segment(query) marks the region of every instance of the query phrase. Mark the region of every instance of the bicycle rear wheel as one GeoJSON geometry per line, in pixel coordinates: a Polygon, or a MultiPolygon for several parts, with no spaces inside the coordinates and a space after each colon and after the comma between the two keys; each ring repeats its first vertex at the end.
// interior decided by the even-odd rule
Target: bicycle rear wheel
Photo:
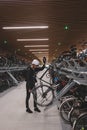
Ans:
{"type": "Polygon", "coordinates": [[[87,130],[87,113],[82,113],[77,119],[76,121],[75,119],[73,126],[73,130],[87,130]]]}
{"type": "Polygon", "coordinates": [[[35,102],[40,106],[44,106],[43,107],[50,105],[52,103],[54,96],[54,90],[49,86],[45,85],[41,85],[33,89],[32,94],[33,92],[35,102]]]}

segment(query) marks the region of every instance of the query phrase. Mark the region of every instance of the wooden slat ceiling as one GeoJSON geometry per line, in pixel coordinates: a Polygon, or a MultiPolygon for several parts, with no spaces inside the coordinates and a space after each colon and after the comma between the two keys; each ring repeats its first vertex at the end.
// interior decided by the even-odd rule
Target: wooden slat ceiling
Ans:
{"type": "MultiPolygon", "coordinates": [[[[79,49],[82,43],[87,41],[87,0],[31,0],[27,1],[19,0],[4,0],[2,1],[0,0],[0,44],[2,44],[4,40],[7,40],[8,42],[6,46],[8,50],[13,52],[14,51],[20,49],[20,52],[17,52],[21,55],[31,59],[36,57],[29,51],[28,52],[29,48],[24,48],[24,45],[43,44],[48,44],[49,46],[49,53],[48,58],[50,62],[53,58],[58,56],[62,51],[66,50],[70,49],[69,48],[72,44],[76,44],[79,49]],[[35,25],[40,26],[40,25],[49,26],[49,28],[48,29],[44,29],[22,30],[3,30],[2,27],[7,26],[37,26],[35,25]],[[27,42],[17,42],[16,39],[18,38],[49,38],[49,40],[48,41],[44,41],[32,42],[31,41],[27,42]],[[66,25],[70,28],[67,30],[65,30],[64,27],[66,25]]],[[[41,59],[44,56],[40,54],[37,57],[41,59]]]]}

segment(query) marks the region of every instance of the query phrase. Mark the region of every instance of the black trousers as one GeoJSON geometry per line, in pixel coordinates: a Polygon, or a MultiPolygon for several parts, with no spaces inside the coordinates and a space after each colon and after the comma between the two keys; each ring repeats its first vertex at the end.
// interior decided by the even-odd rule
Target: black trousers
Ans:
{"type": "MultiPolygon", "coordinates": [[[[26,109],[30,108],[29,107],[29,101],[31,93],[30,91],[29,93],[29,90],[27,86],[26,87],[26,109]]],[[[37,96],[36,91],[33,96],[33,100],[34,108],[38,106],[37,105],[35,101],[36,100],[37,100],[37,96]],[[34,99],[35,97],[35,100],[34,99]]],[[[32,94],[33,94],[33,93],[32,92],[32,94]]]]}

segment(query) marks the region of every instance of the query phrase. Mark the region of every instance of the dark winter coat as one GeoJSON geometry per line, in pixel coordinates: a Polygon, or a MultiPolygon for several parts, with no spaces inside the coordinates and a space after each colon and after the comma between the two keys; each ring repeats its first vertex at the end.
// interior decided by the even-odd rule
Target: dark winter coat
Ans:
{"type": "Polygon", "coordinates": [[[26,85],[27,89],[33,89],[33,87],[34,87],[36,82],[37,82],[36,78],[36,74],[40,71],[42,71],[45,67],[45,65],[42,65],[44,66],[33,69],[30,67],[26,70],[26,77],[25,82],[26,80],[26,85]]]}

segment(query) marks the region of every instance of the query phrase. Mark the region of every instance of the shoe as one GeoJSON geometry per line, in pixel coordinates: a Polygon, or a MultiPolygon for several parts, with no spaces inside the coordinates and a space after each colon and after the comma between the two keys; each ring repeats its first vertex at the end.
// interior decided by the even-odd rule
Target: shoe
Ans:
{"type": "Polygon", "coordinates": [[[35,107],[37,108],[34,108],[34,111],[41,112],[39,108],[35,107]]]}
{"type": "Polygon", "coordinates": [[[32,113],[34,112],[29,109],[29,108],[25,110],[27,111],[25,112],[32,113]]]}

